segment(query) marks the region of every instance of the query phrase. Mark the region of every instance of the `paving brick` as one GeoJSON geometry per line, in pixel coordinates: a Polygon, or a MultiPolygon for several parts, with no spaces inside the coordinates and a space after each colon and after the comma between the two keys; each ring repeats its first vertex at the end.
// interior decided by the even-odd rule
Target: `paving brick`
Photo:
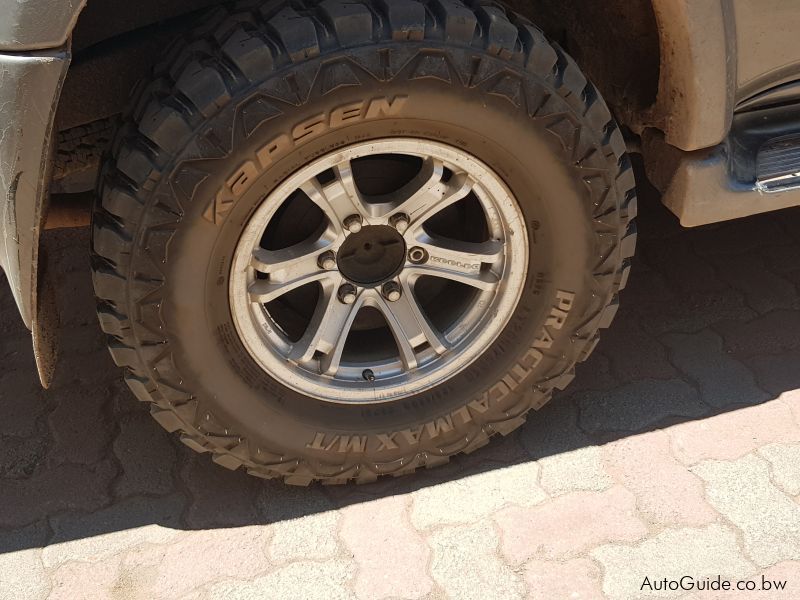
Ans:
{"type": "Polygon", "coordinates": [[[415,493],[411,513],[411,523],[420,530],[448,524],[471,523],[485,518],[507,504],[515,504],[530,506],[541,502],[547,497],[537,482],[539,468],[536,463],[530,462],[502,468],[498,468],[424,488],[415,493]]]}
{"type": "Polygon", "coordinates": [[[751,254],[737,256],[734,260],[729,257],[718,257],[713,261],[720,276],[734,288],[742,292],[745,296],[747,304],[760,313],[766,313],[773,310],[797,308],[798,301],[797,290],[792,283],[767,269],[764,260],[759,256],[751,254]]]}
{"type": "Polygon", "coordinates": [[[485,600],[493,599],[508,600],[523,598],[525,591],[523,582],[521,577],[497,558],[496,551],[498,541],[496,532],[490,523],[485,523],[443,529],[431,534],[428,539],[433,552],[430,573],[449,598],[485,600]]]}
{"type": "Polygon", "coordinates": [[[116,494],[123,497],[142,494],[162,495],[174,491],[174,470],[176,462],[176,453],[167,433],[147,414],[141,412],[122,417],[119,422],[119,432],[113,443],[114,452],[120,462],[123,472],[115,486],[116,494]]]}
{"type": "Polygon", "coordinates": [[[611,367],[610,360],[603,350],[604,337],[602,337],[597,349],[596,349],[585,362],[576,366],[576,377],[568,388],[570,393],[573,393],[581,391],[610,389],[619,385],[619,381],[611,374],[611,367]]]}
{"type": "Polygon", "coordinates": [[[752,373],[741,363],[732,358],[724,352],[722,340],[717,334],[707,330],[699,333],[686,335],[678,334],[665,335],[662,339],[670,348],[672,361],[688,378],[699,386],[702,400],[715,407],[723,407],[735,404],[754,404],[770,399],[769,395],[757,387],[752,373]]]}
{"type": "Polygon", "coordinates": [[[794,418],[794,423],[800,428],[800,388],[782,393],[777,400],[789,408],[794,418]]]}
{"type": "Polygon", "coordinates": [[[541,487],[551,496],[577,491],[601,491],[610,487],[613,482],[610,476],[606,473],[601,458],[600,450],[595,446],[586,446],[541,459],[539,463],[541,471],[540,480],[541,487]]]}
{"type": "Polygon", "coordinates": [[[793,390],[800,389],[800,351],[792,351],[777,355],[755,356],[745,361],[754,374],[759,386],[776,397],[784,392],[793,390]]]}
{"type": "MultiPolygon", "coordinates": [[[[122,370],[114,364],[107,349],[106,340],[98,326],[96,313],[92,310],[86,323],[61,329],[59,333],[62,346],[52,385],[45,393],[48,398],[59,398],[79,392],[83,395],[111,398],[111,384],[122,379],[122,370]]],[[[85,299],[89,306],[94,305],[94,297],[85,299]]],[[[131,399],[131,392],[126,389],[124,396],[131,399]]]]}
{"type": "Polygon", "coordinates": [[[583,558],[578,558],[562,562],[550,561],[531,561],[525,565],[525,579],[528,590],[528,597],[532,600],[551,600],[558,599],[581,600],[594,600],[602,598],[602,571],[593,561],[583,558]]]}
{"type": "Polygon", "coordinates": [[[765,262],[767,268],[777,273],[784,274],[795,272],[800,268],[798,264],[798,256],[800,256],[800,244],[794,243],[772,246],[762,246],[759,250],[758,254],[765,262]]]}
{"type": "Polygon", "coordinates": [[[775,220],[791,238],[800,243],[800,209],[795,207],[773,213],[771,214],[775,220]]]}
{"type": "Polygon", "coordinates": [[[470,454],[463,454],[453,457],[448,465],[443,465],[444,468],[426,469],[422,471],[424,477],[440,481],[448,480],[458,476],[461,473],[478,470],[490,463],[496,463],[500,465],[512,465],[527,459],[528,455],[521,443],[521,427],[506,436],[496,435],[491,438],[491,442],[470,454]],[[450,472],[446,471],[451,463],[450,472]]]}
{"type": "Polygon", "coordinates": [[[653,270],[665,278],[669,283],[670,288],[677,293],[717,293],[728,287],[727,283],[721,280],[711,263],[707,260],[699,257],[687,243],[675,244],[646,244],[641,251],[641,257],[653,270]]]}
{"type": "Polygon", "coordinates": [[[603,333],[601,344],[603,350],[610,359],[612,372],[619,381],[628,381],[640,379],[669,379],[678,376],[677,370],[668,362],[665,347],[654,337],[644,331],[640,326],[636,318],[626,316],[629,310],[624,304],[619,311],[620,318],[614,321],[614,326],[603,333]]]}
{"type": "Polygon", "coordinates": [[[660,381],[652,380],[636,381],[613,390],[594,393],[585,392],[575,395],[580,411],[579,425],[587,432],[638,432],[672,417],[700,417],[708,411],[708,407],[701,402],[695,389],[685,382],[677,379],[660,381]]]}
{"type": "Polygon", "coordinates": [[[209,586],[201,597],[212,599],[223,598],[227,600],[262,600],[266,598],[274,598],[284,600],[342,600],[356,597],[347,587],[355,569],[351,562],[337,559],[324,562],[313,562],[301,561],[293,563],[260,577],[247,581],[232,579],[209,586]]]}
{"type": "Polygon", "coordinates": [[[605,445],[602,450],[608,472],[621,484],[635,495],[637,508],[648,521],[662,525],[682,525],[701,526],[714,521],[717,515],[705,499],[702,481],[677,461],[671,453],[669,436],[661,430],[646,434],[627,437],[605,445]]]}
{"type": "MultiPolygon", "coordinates": [[[[623,318],[630,318],[634,315],[639,317],[659,315],[664,307],[677,300],[679,296],[674,288],[663,274],[650,268],[635,256],[632,274],[624,291],[626,300],[624,304],[628,306],[628,310],[620,315],[623,318]]],[[[646,321],[639,323],[644,325],[646,321]]]]}
{"type": "Polygon", "coordinates": [[[50,577],[53,588],[47,600],[103,600],[121,595],[120,592],[127,593],[127,598],[137,599],[142,597],[141,590],[133,590],[124,579],[120,580],[120,567],[121,557],[113,556],[100,563],[80,561],[72,561],[63,564],[54,569],[50,577]]]}
{"type": "Polygon", "coordinates": [[[426,572],[430,551],[421,535],[411,527],[407,513],[409,499],[402,497],[390,497],[350,506],[343,510],[340,536],[353,556],[358,568],[354,588],[359,599],[376,600],[383,598],[398,597],[413,599],[423,597],[432,591],[433,583],[426,572]]]}
{"type": "Polygon", "coordinates": [[[8,370],[0,374],[0,390],[8,390],[0,393],[0,436],[14,436],[18,438],[27,438],[34,435],[37,431],[37,421],[45,412],[45,402],[44,393],[38,381],[32,377],[29,370],[8,370]]]}
{"type": "Polygon", "coordinates": [[[579,492],[558,497],[540,506],[531,508],[511,507],[498,512],[495,518],[502,533],[502,553],[513,564],[523,563],[530,558],[557,559],[576,556],[597,545],[611,541],[632,542],[640,539],[647,534],[647,528],[636,513],[636,503],[634,495],[619,485],[602,492],[579,492]]]}
{"type": "Polygon", "coordinates": [[[83,464],[91,464],[99,461],[108,454],[112,433],[109,414],[106,409],[110,403],[110,399],[105,390],[93,386],[86,388],[76,385],[60,393],[57,408],[47,417],[54,441],[54,446],[50,454],[56,461],[83,464]]]}
{"type": "Polygon", "coordinates": [[[152,600],[169,600],[181,597],[195,589],[225,579],[252,579],[270,570],[272,566],[265,553],[265,546],[269,533],[267,529],[259,526],[250,526],[227,529],[189,532],[164,545],[145,544],[128,553],[122,561],[120,579],[130,581],[130,587],[152,600]]]}
{"type": "Polygon", "coordinates": [[[747,553],[758,564],[764,568],[780,561],[800,557],[800,504],[794,502],[771,483],[768,462],[754,455],[749,455],[734,461],[706,461],[691,469],[706,481],[707,497],[710,503],[742,532],[747,553]]]}
{"type": "Polygon", "coordinates": [[[757,313],[745,303],[744,296],[736,290],[727,289],[716,293],[689,293],[676,296],[670,299],[651,299],[651,306],[645,307],[641,325],[645,331],[657,336],[672,332],[697,332],[721,322],[746,322],[757,317],[757,313]]]}
{"type": "Polygon", "coordinates": [[[739,548],[734,531],[720,524],[712,524],[703,528],[668,529],[637,545],[607,544],[591,551],[590,555],[601,564],[604,570],[603,590],[609,600],[635,600],[649,598],[677,597],[686,593],[681,591],[669,593],[653,591],[653,581],[678,580],[687,575],[700,579],[720,575],[724,578],[739,579],[755,573],[756,567],[746,559],[739,548]]]}
{"type": "MultiPolygon", "coordinates": [[[[660,273],[652,270],[643,272],[639,269],[624,291],[623,304],[630,313],[637,315],[639,326],[647,333],[656,336],[669,332],[696,332],[720,321],[732,321],[749,320],[758,316],[756,312],[746,304],[742,293],[728,287],[713,291],[679,290],[660,273]]],[[[614,327],[618,326],[615,319],[614,327]]]]}
{"type": "Polygon", "coordinates": [[[108,489],[117,471],[109,461],[90,466],[68,464],[42,470],[27,479],[5,480],[0,485],[0,527],[19,527],[39,520],[55,513],[70,510],[90,511],[97,510],[107,505],[110,500],[108,489]]]}
{"type": "Polygon", "coordinates": [[[185,501],[181,496],[174,495],[156,499],[136,498],[119,502],[108,508],[90,513],[68,513],[52,517],[53,538],[43,552],[43,562],[49,568],[73,561],[102,561],[118,555],[143,543],[167,543],[179,536],[179,517],[185,506],[185,501]]]}
{"type": "Polygon", "coordinates": [[[28,479],[38,471],[45,467],[46,463],[48,444],[48,438],[40,435],[21,438],[6,436],[0,436],[0,479],[28,479]]]}
{"type": "Polygon", "coordinates": [[[793,496],[800,496],[800,444],[774,444],[761,447],[757,452],[770,463],[771,467],[772,480],[786,493],[793,496]]]}
{"type": "Polygon", "coordinates": [[[778,221],[774,215],[765,214],[755,216],[745,219],[712,225],[697,231],[691,238],[696,253],[702,257],[709,256],[732,255],[729,260],[735,260],[740,255],[749,255],[760,252],[764,246],[779,245],[788,245],[793,243],[792,239],[778,221]]]}
{"type": "Polygon", "coordinates": [[[221,468],[210,460],[209,455],[198,455],[187,448],[182,448],[179,453],[179,460],[183,462],[180,474],[191,496],[192,500],[185,516],[186,522],[191,527],[201,529],[224,526],[238,526],[252,523],[258,519],[256,504],[259,491],[264,484],[254,477],[243,477],[241,473],[221,468]]]}
{"type": "Polygon", "coordinates": [[[540,411],[530,421],[520,432],[520,440],[530,456],[537,459],[541,470],[539,481],[542,488],[551,496],[574,491],[590,490],[598,491],[608,488],[611,484],[611,478],[604,472],[599,451],[592,441],[577,426],[577,411],[575,405],[569,398],[558,397],[540,411]]]}
{"type": "Polygon", "coordinates": [[[795,268],[791,270],[783,271],[775,271],[780,273],[780,275],[788,281],[792,283],[797,289],[800,289],[800,267],[797,266],[796,262],[796,258],[800,250],[793,248],[795,252],[795,268]]]}
{"type": "Polygon", "coordinates": [[[774,400],[758,405],[741,408],[699,420],[683,422],[670,427],[668,431],[672,441],[673,452],[680,461],[690,465],[700,461],[712,459],[723,460],[735,459],[753,451],[760,446],[777,442],[789,442],[800,441],[800,428],[794,423],[791,410],[785,403],[774,400]]]}
{"type": "Polygon", "coordinates": [[[294,487],[279,484],[264,486],[258,498],[259,518],[264,522],[271,522],[272,538],[268,548],[268,555],[273,562],[285,562],[293,560],[321,560],[333,557],[338,551],[337,530],[339,514],[335,511],[335,507],[318,488],[308,488],[294,487]]]}
{"type": "Polygon", "coordinates": [[[519,429],[520,435],[520,443],[530,456],[537,460],[591,444],[591,439],[578,428],[578,410],[573,398],[581,394],[566,394],[557,395],[541,409],[529,417],[525,426],[519,429]]]}
{"type": "Polygon", "coordinates": [[[39,600],[47,597],[50,589],[50,582],[41,559],[41,548],[46,539],[47,529],[43,522],[12,531],[0,531],[0,597],[16,600],[39,600]]]}
{"type": "Polygon", "coordinates": [[[723,337],[726,349],[734,353],[736,357],[740,359],[757,355],[776,355],[789,351],[800,350],[800,338],[797,334],[800,329],[800,311],[778,310],[746,322],[732,321],[723,321],[714,326],[715,330],[723,337]]]}

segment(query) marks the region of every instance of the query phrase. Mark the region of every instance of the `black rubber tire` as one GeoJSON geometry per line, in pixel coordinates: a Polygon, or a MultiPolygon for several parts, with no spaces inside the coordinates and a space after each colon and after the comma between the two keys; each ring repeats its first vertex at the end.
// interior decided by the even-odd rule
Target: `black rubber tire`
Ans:
{"type": "Polygon", "coordinates": [[[264,477],[282,477],[289,483],[371,481],[382,474],[398,475],[447,462],[449,456],[482,447],[494,433],[508,434],[574,378],[574,365],[587,357],[616,312],[618,291],[625,286],[635,242],[636,186],[623,139],[605,103],[574,62],[527,20],[494,3],[447,0],[370,0],[325,2],[247,2],[218,10],[168,52],[150,84],[142,85],[114,141],[112,155],[104,165],[93,223],[93,276],[101,325],[108,336],[110,352],[137,398],[150,404],[154,419],[197,451],[211,453],[218,464],[264,477]],[[227,304],[228,267],[236,238],[260,199],[289,174],[314,157],[351,142],[389,135],[431,137],[467,149],[499,173],[520,201],[533,250],[522,300],[505,330],[480,359],[452,380],[414,397],[382,405],[344,407],[307,398],[285,388],[257,367],[236,337],[227,304]],[[258,194],[245,192],[233,202],[217,202],[217,191],[264,144],[284,134],[295,139],[257,178],[258,194]],[[331,124],[328,115],[342,105],[392,102],[400,95],[406,99],[392,115],[364,108],[352,122],[331,124]],[[317,114],[325,124],[308,136],[291,130],[317,114]]]}

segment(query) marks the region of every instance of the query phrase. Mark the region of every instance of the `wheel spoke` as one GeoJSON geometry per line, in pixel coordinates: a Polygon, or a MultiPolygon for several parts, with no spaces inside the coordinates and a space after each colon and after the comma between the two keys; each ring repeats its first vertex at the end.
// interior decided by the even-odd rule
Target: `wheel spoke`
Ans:
{"type": "Polygon", "coordinates": [[[403,213],[409,216],[413,228],[418,228],[430,217],[467,196],[472,189],[473,183],[472,179],[464,173],[454,173],[448,181],[444,181],[445,170],[442,162],[433,158],[429,158],[424,161],[419,175],[395,194],[402,199],[392,203],[393,209],[385,216],[389,218],[396,213],[403,213]]]}
{"type": "Polygon", "coordinates": [[[319,270],[317,263],[319,256],[328,249],[331,243],[321,237],[315,241],[302,243],[283,249],[272,251],[261,248],[257,248],[253,253],[251,265],[256,271],[266,274],[283,275],[284,279],[293,275],[308,274],[319,270]]]}
{"type": "Polygon", "coordinates": [[[274,282],[270,280],[257,280],[250,284],[248,291],[250,301],[262,304],[268,303],[293,290],[313,282],[328,278],[333,276],[329,272],[319,271],[320,272],[303,275],[291,280],[287,281],[274,282]]]}
{"type": "Polygon", "coordinates": [[[428,264],[424,265],[413,265],[406,267],[405,272],[411,278],[417,279],[422,276],[429,276],[451,280],[460,283],[476,288],[483,291],[492,291],[496,289],[499,283],[499,278],[495,273],[490,270],[479,270],[467,271],[448,266],[434,266],[428,264]]]}
{"type": "Polygon", "coordinates": [[[415,369],[418,363],[415,349],[427,342],[439,355],[447,351],[447,347],[443,339],[438,335],[420,309],[412,293],[410,286],[403,284],[404,292],[400,299],[390,303],[379,297],[375,304],[376,308],[382,313],[391,331],[399,350],[401,359],[406,370],[415,369]]]}
{"type": "Polygon", "coordinates": [[[422,248],[428,253],[428,265],[435,268],[443,267],[450,270],[461,271],[467,274],[474,274],[479,271],[484,263],[493,264],[504,256],[504,243],[499,240],[491,240],[479,243],[469,242],[429,235],[424,233],[415,241],[415,246],[422,248]]]}
{"type": "Polygon", "coordinates": [[[333,272],[325,270],[319,267],[318,262],[319,257],[330,244],[323,237],[313,241],[301,243],[284,249],[272,251],[261,248],[254,250],[251,260],[251,266],[257,271],[268,275],[268,279],[255,279],[248,288],[249,297],[252,302],[267,303],[292,290],[312,282],[328,278],[333,276],[333,272]]]}
{"type": "MultiPolygon", "coordinates": [[[[339,282],[329,280],[322,284],[322,294],[310,321],[303,336],[293,345],[288,358],[298,362],[310,362],[314,357],[315,353],[319,352],[326,355],[337,354],[335,364],[338,368],[338,361],[341,355],[341,350],[338,346],[343,347],[358,308],[359,303],[348,305],[341,303],[337,298],[337,289],[339,282]]],[[[328,365],[333,365],[332,360],[328,365]]]]}
{"type": "Polygon", "coordinates": [[[363,292],[354,303],[350,305],[340,304],[334,295],[328,302],[328,307],[323,318],[321,327],[323,331],[317,342],[317,349],[325,354],[320,358],[320,373],[334,377],[339,369],[343,351],[353,323],[364,302],[363,292]]]}
{"type": "Polygon", "coordinates": [[[315,177],[302,184],[300,188],[326,215],[339,231],[341,231],[341,224],[349,215],[358,214],[366,218],[368,213],[354,180],[350,161],[345,161],[332,168],[335,178],[332,182],[322,185],[315,177]]]}

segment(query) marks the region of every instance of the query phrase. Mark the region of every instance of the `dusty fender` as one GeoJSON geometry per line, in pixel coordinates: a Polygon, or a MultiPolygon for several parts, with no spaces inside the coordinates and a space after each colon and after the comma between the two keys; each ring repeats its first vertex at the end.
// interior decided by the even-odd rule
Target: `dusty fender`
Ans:
{"type": "Polygon", "coordinates": [[[41,334],[53,339],[40,321],[54,318],[39,310],[39,240],[48,188],[51,140],[54,116],[60,89],[69,63],[69,52],[63,49],[28,53],[0,53],[0,230],[2,237],[0,244],[0,265],[5,272],[25,324],[33,331],[37,362],[43,383],[47,384],[52,371],[52,349],[49,344],[42,344],[41,334]]]}
{"type": "Polygon", "coordinates": [[[37,362],[43,383],[47,384],[52,371],[52,332],[46,322],[53,318],[52,311],[41,309],[50,302],[39,302],[39,295],[42,290],[39,274],[39,237],[46,205],[54,119],[61,88],[70,62],[69,37],[78,15],[85,3],[59,0],[34,0],[27,2],[0,0],[0,138],[0,265],[7,277],[24,322],[33,331],[37,362]]]}
{"type": "Polygon", "coordinates": [[[30,329],[34,315],[39,238],[44,200],[47,193],[46,168],[48,164],[54,113],[61,84],[69,62],[69,54],[65,49],[32,53],[0,53],[0,199],[0,228],[3,232],[0,247],[0,263],[7,276],[24,322],[30,329]]]}

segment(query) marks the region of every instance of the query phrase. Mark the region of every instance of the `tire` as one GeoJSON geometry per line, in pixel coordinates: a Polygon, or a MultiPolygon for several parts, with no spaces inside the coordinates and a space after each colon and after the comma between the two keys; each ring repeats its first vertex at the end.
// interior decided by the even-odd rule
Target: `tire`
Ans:
{"type": "Polygon", "coordinates": [[[449,0],[326,2],[242,2],[218,11],[166,54],[152,81],[140,87],[104,165],[93,220],[93,278],[100,321],[113,358],[137,398],[148,403],[155,420],[197,452],[209,452],[219,465],[292,484],[369,482],[384,474],[400,475],[447,462],[451,455],[477,450],[495,434],[508,435],[573,379],[575,364],[586,359],[616,312],[618,292],[626,283],[635,243],[636,186],[622,136],[600,95],[574,62],[528,21],[497,4],[449,0]],[[524,277],[506,325],[474,360],[444,381],[388,402],[338,403],[304,394],[262,368],[242,339],[229,298],[236,247],[264,198],[313,161],[332,152],[399,136],[443,145],[474,157],[499,177],[516,200],[526,252],[524,277]],[[254,167],[258,153],[267,151],[269,168],[254,167]],[[342,119],[342,107],[354,107],[351,120],[342,119]]]}

